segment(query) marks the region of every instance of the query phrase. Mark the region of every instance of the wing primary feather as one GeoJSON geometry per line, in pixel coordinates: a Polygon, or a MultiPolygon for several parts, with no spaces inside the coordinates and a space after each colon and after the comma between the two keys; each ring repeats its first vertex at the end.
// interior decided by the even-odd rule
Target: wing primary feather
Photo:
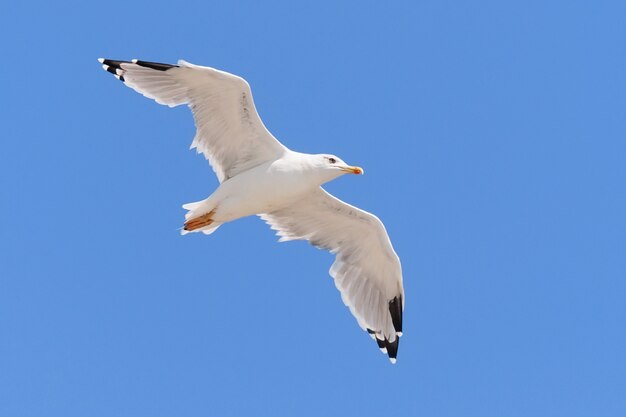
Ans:
{"type": "Polygon", "coordinates": [[[402,296],[397,296],[389,302],[389,310],[394,328],[397,333],[402,333],[402,296]]]}
{"type": "Polygon", "coordinates": [[[397,338],[392,342],[387,341],[389,340],[385,340],[386,350],[387,348],[387,353],[392,363],[395,363],[397,356],[399,341],[399,337],[395,337],[397,338]]]}
{"type": "Polygon", "coordinates": [[[132,63],[129,61],[121,61],[117,60],[103,59],[101,63],[115,69],[119,69],[121,68],[121,64],[128,63],[132,63]]]}
{"type": "Polygon", "coordinates": [[[162,71],[166,71],[172,68],[175,68],[179,66],[177,65],[169,64],[153,62],[147,61],[135,60],[132,62],[140,66],[156,70],[162,71]]]}
{"type": "Polygon", "coordinates": [[[386,345],[386,341],[385,340],[381,340],[377,338],[375,338],[379,348],[383,353],[387,353],[386,345]]]}
{"type": "Polygon", "coordinates": [[[123,82],[125,82],[124,74],[124,70],[121,68],[121,64],[130,63],[129,61],[119,61],[99,58],[99,62],[103,63],[103,68],[108,72],[114,75],[118,79],[123,82]]]}

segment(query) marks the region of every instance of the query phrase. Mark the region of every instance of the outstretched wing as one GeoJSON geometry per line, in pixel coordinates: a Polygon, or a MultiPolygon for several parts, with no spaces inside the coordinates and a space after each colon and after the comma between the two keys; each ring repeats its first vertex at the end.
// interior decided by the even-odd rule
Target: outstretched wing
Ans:
{"type": "Polygon", "coordinates": [[[211,68],[194,65],[181,60],[177,65],[163,64],[137,60],[130,61],[118,61],[106,59],[100,59],[104,69],[113,74],[128,86],[147,97],[153,99],[158,103],[172,107],[187,103],[192,110],[197,130],[196,135],[191,146],[204,154],[212,166],[220,182],[267,161],[278,158],[287,150],[265,127],[256,110],[249,85],[245,80],[237,76],[211,68]]]}
{"type": "Polygon", "coordinates": [[[402,333],[402,314],[404,306],[404,294],[400,261],[393,248],[382,222],[375,216],[348,204],[336,198],[320,188],[296,204],[280,210],[260,215],[281,237],[280,241],[299,240],[307,240],[313,245],[330,251],[336,255],[336,259],[330,270],[332,276],[344,302],[356,318],[360,326],[374,337],[382,351],[387,353],[391,361],[395,363],[399,340],[402,333]]]}

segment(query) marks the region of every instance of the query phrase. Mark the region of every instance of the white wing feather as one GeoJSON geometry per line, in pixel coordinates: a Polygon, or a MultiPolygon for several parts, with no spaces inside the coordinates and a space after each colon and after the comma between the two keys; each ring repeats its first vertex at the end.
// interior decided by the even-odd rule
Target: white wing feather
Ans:
{"type": "Polygon", "coordinates": [[[208,67],[194,65],[181,60],[177,65],[161,64],[135,60],[131,62],[107,60],[101,59],[105,70],[113,73],[129,87],[161,104],[172,107],[187,103],[192,110],[197,130],[191,146],[204,154],[221,182],[257,165],[281,157],[287,149],[266,129],[256,110],[249,85],[243,78],[208,67]]]}
{"type": "Polygon", "coordinates": [[[260,215],[277,233],[281,241],[298,240],[307,240],[312,244],[336,254],[336,259],[329,272],[341,294],[343,300],[364,330],[368,330],[380,341],[394,342],[401,333],[401,316],[404,304],[404,294],[400,261],[392,246],[383,224],[376,216],[345,203],[320,188],[296,204],[280,210],[260,215]],[[394,324],[389,302],[400,299],[399,323],[394,324]]]}

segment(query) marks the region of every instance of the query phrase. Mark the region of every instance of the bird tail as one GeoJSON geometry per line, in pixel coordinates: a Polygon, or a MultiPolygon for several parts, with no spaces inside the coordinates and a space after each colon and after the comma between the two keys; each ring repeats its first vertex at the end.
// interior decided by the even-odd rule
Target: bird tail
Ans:
{"type": "Polygon", "coordinates": [[[192,203],[184,204],[183,208],[189,211],[185,214],[185,223],[180,233],[183,235],[194,232],[201,232],[207,235],[212,234],[216,229],[224,223],[216,221],[212,218],[215,213],[215,208],[210,206],[209,206],[208,199],[201,201],[192,203]]]}

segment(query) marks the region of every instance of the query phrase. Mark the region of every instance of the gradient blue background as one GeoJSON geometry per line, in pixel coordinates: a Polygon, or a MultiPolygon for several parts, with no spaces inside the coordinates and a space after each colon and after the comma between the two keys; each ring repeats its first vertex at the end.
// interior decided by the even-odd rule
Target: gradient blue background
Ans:
{"type": "Polygon", "coordinates": [[[20,416],[618,416],[626,416],[626,6],[623,1],[339,2],[128,2],[25,2],[4,3],[0,17],[2,52],[2,148],[0,162],[0,416],[20,416]],[[179,58],[241,74],[251,83],[259,112],[272,133],[296,151],[334,153],[366,170],[365,177],[343,177],[326,188],[339,197],[377,214],[384,222],[403,263],[406,296],[405,327],[397,365],[391,366],[345,308],[327,272],[333,257],[302,242],[279,245],[269,228],[256,217],[225,225],[212,236],[177,234],[184,218],[181,204],[206,197],[218,184],[205,159],[187,150],[195,131],[187,108],[168,109],[140,96],[101,70],[97,57],[175,62],[179,58]]]}

